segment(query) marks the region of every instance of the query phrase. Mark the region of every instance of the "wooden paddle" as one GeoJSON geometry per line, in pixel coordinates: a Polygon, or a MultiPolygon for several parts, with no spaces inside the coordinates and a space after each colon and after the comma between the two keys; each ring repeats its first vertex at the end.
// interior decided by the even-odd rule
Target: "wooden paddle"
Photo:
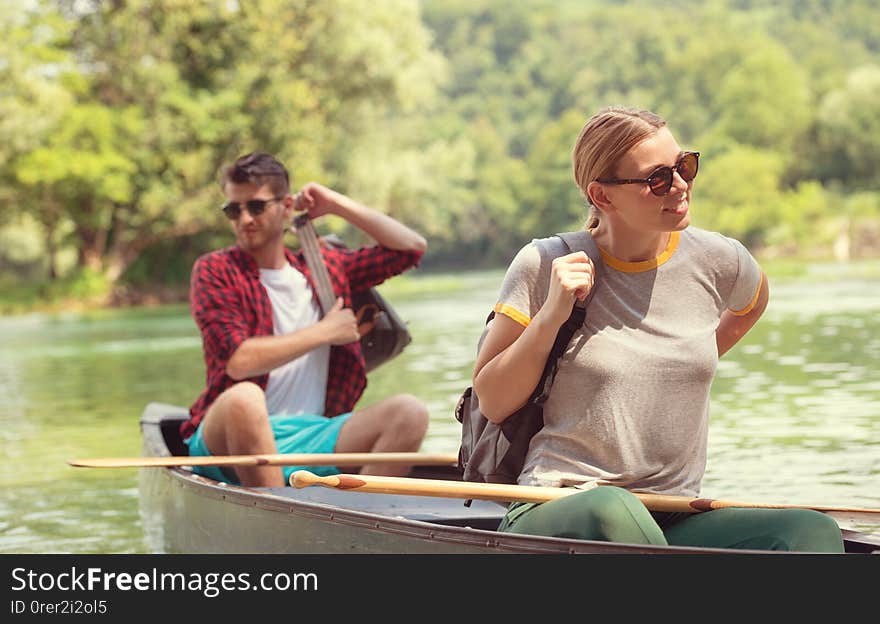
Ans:
{"type": "MultiPolygon", "coordinates": [[[[546,502],[584,491],[574,488],[542,487],[397,477],[387,477],[343,474],[324,477],[320,477],[308,471],[298,470],[291,475],[290,484],[297,488],[319,485],[332,488],[357,491],[500,501],[546,502]]],[[[712,499],[633,492],[649,510],[661,512],[683,512],[694,513],[730,507],[749,508],[796,509],[811,509],[829,514],[837,520],[855,523],[880,523],[880,509],[875,509],[808,505],[734,502],[712,499]]]]}
{"type": "Polygon", "coordinates": [[[306,262],[312,274],[318,299],[324,314],[328,313],[335,303],[336,299],[326,265],[320,251],[320,245],[316,231],[308,213],[304,212],[294,218],[292,228],[298,236],[306,262]]]}
{"type": "Polygon", "coordinates": [[[131,457],[76,459],[67,461],[71,466],[95,468],[154,467],[203,466],[284,466],[291,465],[314,466],[357,466],[369,464],[428,465],[455,465],[459,459],[455,454],[434,454],[399,452],[397,453],[339,453],[242,455],[220,456],[175,456],[153,457],[131,457]]]}

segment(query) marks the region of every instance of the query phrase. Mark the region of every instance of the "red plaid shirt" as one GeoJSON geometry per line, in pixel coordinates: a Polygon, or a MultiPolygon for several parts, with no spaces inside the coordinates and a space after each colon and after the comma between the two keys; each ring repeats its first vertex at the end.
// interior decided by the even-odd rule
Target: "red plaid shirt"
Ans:
{"type": "MultiPolygon", "coordinates": [[[[202,255],[195,263],[192,271],[190,295],[191,312],[202,334],[206,371],[207,388],[190,408],[190,418],[181,425],[181,434],[185,440],[194,433],[209,406],[224,390],[237,382],[225,374],[227,363],[242,342],[252,336],[270,336],[274,334],[271,303],[261,282],[259,268],[254,258],[236,246],[202,255]]],[[[351,293],[368,289],[418,264],[423,253],[415,251],[397,251],[375,245],[357,250],[321,248],[333,288],[337,296],[343,297],[345,306],[351,307],[351,293]]],[[[359,341],[331,347],[324,414],[334,416],[352,411],[366,386],[365,364],[359,341]]],[[[303,273],[314,292],[315,286],[302,254],[285,249],[286,257],[293,267],[303,273]]],[[[250,379],[265,389],[269,378],[266,374],[250,379]]]]}

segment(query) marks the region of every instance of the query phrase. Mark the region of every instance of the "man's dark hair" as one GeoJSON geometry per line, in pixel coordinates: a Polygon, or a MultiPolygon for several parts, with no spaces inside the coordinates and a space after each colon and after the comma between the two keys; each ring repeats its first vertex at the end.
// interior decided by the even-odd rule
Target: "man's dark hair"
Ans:
{"type": "Polygon", "coordinates": [[[234,163],[223,170],[220,183],[223,188],[228,183],[241,184],[252,183],[259,187],[267,185],[276,196],[286,195],[289,191],[289,177],[286,168],[270,154],[262,152],[253,152],[238,158],[234,163]]]}

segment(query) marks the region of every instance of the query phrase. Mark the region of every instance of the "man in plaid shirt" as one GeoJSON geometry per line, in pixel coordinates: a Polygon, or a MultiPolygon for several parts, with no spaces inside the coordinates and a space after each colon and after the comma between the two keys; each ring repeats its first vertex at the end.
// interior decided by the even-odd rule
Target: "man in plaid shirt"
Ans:
{"type": "MultiPolygon", "coordinates": [[[[363,409],[353,410],[367,383],[356,318],[351,309],[351,292],[363,291],[418,264],[427,246],[423,237],[397,221],[317,183],[306,184],[295,198],[290,193],[288,174],[284,166],[268,153],[253,153],[242,157],[224,171],[221,183],[228,201],[223,208],[234,230],[238,245],[204,255],[195,262],[191,283],[191,310],[203,337],[207,384],[180,430],[191,455],[235,455],[289,453],[418,451],[427,429],[429,415],[424,405],[412,395],[395,395],[363,409]],[[284,245],[285,233],[296,210],[307,210],[312,219],[331,214],[341,217],[374,239],[378,245],[355,250],[321,248],[338,301],[322,318],[310,273],[301,254],[295,254],[284,245]]],[[[285,485],[290,473],[305,466],[273,467],[244,466],[235,468],[199,467],[196,471],[211,478],[251,486],[277,487],[285,485]]],[[[377,464],[362,467],[364,474],[404,475],[408,468],[377,464]]],[[[307,467],[318,474],[333,474],[337,467],[307,467]]]]}

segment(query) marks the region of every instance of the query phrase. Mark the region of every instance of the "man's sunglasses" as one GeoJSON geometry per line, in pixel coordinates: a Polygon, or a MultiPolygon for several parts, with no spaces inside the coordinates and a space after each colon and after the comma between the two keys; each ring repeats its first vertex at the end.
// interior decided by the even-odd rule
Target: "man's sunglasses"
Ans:
{"type": "Polygon", "coordinates": [[[230,220],[235,220],[240,217],[242,209],[246,208],[249,213],[252,217],[257,217],[262,214],[269,203],[283,198],[283,195],[274,197],[270,199],[253,199],[246,202],[229,202],[222,206],[222,210],[230,220]]]}
{"type": "Polygon", "coordinates": [[[663,196],[669,193],[673,183],[674,171],[678,173],[685,182],[691,182],[697,175],[699,164],[699,152],[684,152],[673,167],[665,166],[659,167],[646,178],[634,179],[599,179],[598,182],[612,184],[630,184],[643,183],[648,184],[651,192],[657,196],[663,196]]]}

